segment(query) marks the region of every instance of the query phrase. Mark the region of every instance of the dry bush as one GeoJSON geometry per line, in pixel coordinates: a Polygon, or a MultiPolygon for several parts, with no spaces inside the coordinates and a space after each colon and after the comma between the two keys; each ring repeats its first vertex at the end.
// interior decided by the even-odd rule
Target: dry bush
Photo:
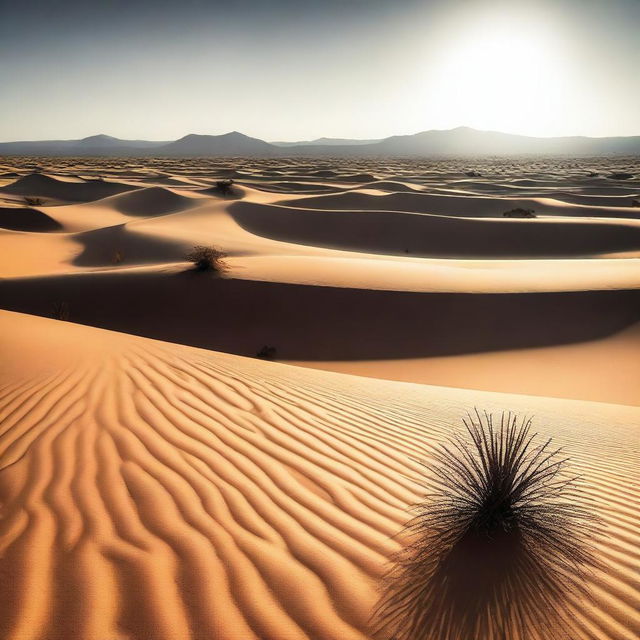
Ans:
{"type": "Polygon", "coordinates": [[[228,268],[225,262],[226,254],[215,247],[209,246],[196,245],[186,256],[186,260],[193,263],[196,271],[204,272],[208,271],[210,272],[223,273],[228,268]]]}
{"type": "Polygon", "coordinates": [[[437,449],[429,467],[435,487],[428,500],[417,507],[417,515],[406,527],[412,543],[397,556],[385,582],[385,589],[374,617],[376,637],[398,640],[492,640],[564,638],[570,623],[569,600],[577,596],[589,596],[585,581],[596,564],[591,545],[595,532],[600,529],[600,521],[576,500],[575,477],[566,474],[567,459],[551,446],[551,439],[540,443],[531,431],[531,419],[504,412],[495,422],[491,414],[476,412],[464,421],[468,437],[457,436],[437,449]]]}
{"type": "Polygon", "coordinates": [[[260,359],[271,360],[275,359],[277,354],[277,350],[275,346],[265,345],[256,353],[256,357],[260,359]]]}
{"type": "Polygon", "coordinates": [[[234,192],[233,187],[234,181],[231,179],[223,179],[216,181],[215,185],[217,190],[219,191],[221,195],[225,196],[233,195],[234,192]]]}
{"type": "Polygon", "coordinates": [[[503,213],[503,217],[510,218],[536,218],[534,210],[530,209],[518,208],[514,208],[514,209],[507,211],[503,213]]]}
{"type": "Polygon", "coordinates": [[[51,316],[54,319],[58,320],[65,321],[69,320],[70,315],[69,304],[64,301],[57,301],[52,305],[51,316]]]}
{"type": "Polygon", "coordinates": [[[36,197],[31,197],[27,196],[23,198],[24,201],[27,206],[40,206],[44,205],[44,200],[40,198],[36,197]]]}

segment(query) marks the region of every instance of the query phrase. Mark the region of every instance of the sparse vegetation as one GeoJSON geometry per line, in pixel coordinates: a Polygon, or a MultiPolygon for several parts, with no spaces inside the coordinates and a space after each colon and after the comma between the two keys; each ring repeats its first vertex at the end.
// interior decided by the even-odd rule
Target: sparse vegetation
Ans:
{"type": "Polygon", "coordinates": [[[233,194],[233,187],[234,181],[231,179],[222,179],[217,181],[216,181],[215,185],[220,194],[226,197],[233,194]]]}
{"type": "Polygon", "coordinates": [[[503,217],[510,218],[535,218],[536,216],[534,210],[530,209],[518,208],[513,209],[503,213],[503,217]]]}
{"type": "Polygon", "coordinates": [[[208,246],[196,245],[186,256],[186,260],[193,263],[196,271],[204,272],[208,271],[211,272],[222,273],[228,268],[225,262],[226,254],[220,250],[212,246],[208,246]]]}
{"type": "Polygon", "coordinates": [[[256,354],[257,358],[268,360],[272,360],[276,358],[277,350],[274,346],[264,345],[256,354]]]}
{"type": "Polygon", "coordinates": [[[40,198],[36,197],[32,197],[26,196],[23,199],[23,200],[27,206],[43,206],[44,204],[44,200],[40,198]]]}
{"type": "Polygon", "coordinates": [[[585,577],[597,563],[589,546],[600,521],[576,502],[575,477],[566,474],[567,459],[547,441],[539,442],[531,429],[532,420],[504,412],[495,422],[491,414],[476,412],[464,421],[468,437],[457,436],[437,449],[430,464],[432,493],[417,509],[417,515],[406,527],[412,542],[398,557],[387,578],[386,588],[376,613],[376,632],[395,640],[453,640],[561,637],[569,616],[568,601],[578,594],[587,595],[585,577]]]}
{"type": "Polygon", "coordinates": [[[56,320],[67,321],[70,315],[68,303],[63,301],[58,301],[53,304],[51,313],[51,317],[56,320]]]}
{"type": "Polygon", "coordinates": [[[633,174],[625,172],[617,172],[609,175],[610,180],[611,179],[620,180],[625,180],[630,179],[634,177],[633,174]]]}
{"type": "Polygon", "coordinates": [[[471,170],[464,173],[468,177],[481,177],[482,174],[476,171],[471,170]]]}
{"type": "Polygon", "coordinates": [[[121,249],[116,249],[113,254],[112,259],[112,263],[115,265],[121,264],[124,260],[124,251],[120,250],[121,249]]]}

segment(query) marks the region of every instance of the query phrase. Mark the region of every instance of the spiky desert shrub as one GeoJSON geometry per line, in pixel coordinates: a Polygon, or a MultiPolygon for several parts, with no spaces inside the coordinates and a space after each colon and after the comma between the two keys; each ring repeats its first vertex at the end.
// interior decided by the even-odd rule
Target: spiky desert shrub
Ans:
{"type": "Polygon", "coordinates": [[[540,443],[531,429],[532,420],[507,413],[497,419],[477,411],[464,420],[467,438],[457,436],[437,449],[429,466],[434,488],[406,528],[412,542],[397,556],[384,584],[384,591],[374,618],[376,637],[398,640],[489,640],[563,638],[568,625],[568,601],[575,595],[588,595],[585,580],[596,563],[590,548],[593,535],[600,525],[598,519],[576,501],[575,478],[566,473],[567,459],[551,446],[551,439],[540,443]]]}
{"type": "Polygon", "coordinates": [[[208,271],[220,273],[224,272],[227,266],[224,260],[226,254],[220,250],[212,246],[207,246],[197,245],[186,255],[186,259],[194,264],[195,270],[203,272],[208,271]]]}

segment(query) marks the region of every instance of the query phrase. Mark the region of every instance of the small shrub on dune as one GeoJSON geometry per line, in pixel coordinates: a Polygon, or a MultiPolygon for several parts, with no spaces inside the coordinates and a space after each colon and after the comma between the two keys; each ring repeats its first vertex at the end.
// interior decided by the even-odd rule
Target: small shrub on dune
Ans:
{"type": "Polygon", "coordinates": [[[216,188],[222,196],[226,197],[232,195],[233,195],[234,191],[233,187],[234,181],[231,179],[224,179],[218,180],[215,184],[216,188]]]}
{"type": "Polygon", "coordinates": [[[27,206],[40,206],[44,205],[44,201],[40,198],[34,197],[24,197],[24,201],[27,206]]]}
{"type": "Polygon", "coordinates": [[[503,213],[503,217],[510,218],[536,218],[534,210],[530,209],[516,208],[503,213]]]}
{"type": "Polygon", "coordinates": [[[197,245],[186,255],[186,259],[194,264],[194,270],[201,272],[209,272],[222,273],[226,271],[227,267],[225,260],[226,254],[220,250],[212,246],[205,246],[197,245]]]}
{"type": "Polygon", "coordinates": [[[464,421],[468,438],[458,436],[436,450],[430,468],[434,487],[430,500],[418,506],[417,516],[408,523],[406,532],[413,541],[397,557],[385,583],[385,589],[374,617],[376,637],[398,640],[486,640],[566,638],[564,630],[570,628],[569,601],[577,596],[588,596],[586,581],[592,568],[598,566],[589,545],[600,521],[575,500],[575,478],[566,474],[567,459],[551,446],[551,439],[540,443],[531,431],[531,418],[520,419],[511,413],[503,414],[494,422],[493,415],[476,412],[464,421]]]}
{"type": "Polygon", "coordinates": [[[256,358],[267,360],[274,360],[277,354],[277,349],[273,346],[268,345],[264,345],[256,354],[256,358]]]}
{"type": "Polygon", "coordinates": [[[65,321],[69,320],[70,314],[69,306],[67,302],[63,301],[58,301],[53,304],[51,312],[51,317],[56,320],[65,321]]]}

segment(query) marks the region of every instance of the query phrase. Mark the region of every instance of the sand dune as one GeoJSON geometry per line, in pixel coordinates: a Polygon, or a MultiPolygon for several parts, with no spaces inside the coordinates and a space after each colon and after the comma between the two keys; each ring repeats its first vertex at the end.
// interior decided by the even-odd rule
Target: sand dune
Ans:
{"type": "Polygon", "coordinates": [[[131,216],[151,216],[162,215],[179,211],[185,210],[198,204],[197,199],[184,196],[162,187],[148,187],[112,196],[100,202],[101,206],[111,207],[118,212],[131,216]]]}
{"type": "Polygon", "coordinates": [[[0,296],[5,308],[49,317],[58,302],[67,302],[71,321],[179,343],[245,355],[254,355],[265,345],[275,346],[278,358],[290,360],[356,360],[437,356],[531,347],[582,341],[603,337],[637,322],[640,315],[640,290],[504,294],[433,293],[355,289],[325,286],[299,285],[215,277],[166,266],[162,269],[129,269],[37,277],[0,281],[0,296]]]}
{"type": "Polygon", "coordinates": [[[0,207],[0,227],[6,229],[20,231],[43,232],[60,230],[63,227],[58,222],[46,214],[39,210],[27,207],[20,208],[14,207],[0,207]]]}
{"type": "Polygon", "coordinates": [[[0,188],[0,192],[13,195],[28,196],[39,196],[64,201],[90,201],[95,200],[134,189],[134,186],[102,180],[96,180],[72,182],[58,179],[42,174],[36,173],[21,178],[13,183],[0,188]]]}
{"type": "Polygon", "coordinates": [[[363,640],[371,637],[371,615],[387,560],[404,542],[397,534],[409,516],[408,506],[421,499],[423,471],[416,459],[428,459],[432,446],[459,424],[460,415],[474,406],[534,412],[538,429],[571,452],[573,466],[583,477],[584,491],[606,524],[606,536],[593,540],[593,547],[608,567],[591,578],[592,603],[573,598],[571,638],[633,640],[640,630],[640,590],[635,576],[640,528],[635,457],[638,410],[612,405],[471,392],[356,378],[228,356],[49,320],[1,312],[0,331],[4,364],[0,374],[0,495],[2,499],[0,633],[6,640],[127,638],[133,640],[267,640],[363,640]]]}
{"type": "MultiPolygon", "coordinates": [[[[391,557],[409,541],[401,531],[431,482],[420,462],[429,460],[434,446],[460,428],[461,417],[472,408],[533,414],[540,435],[564,447],[583,483],[581,493],[607,527],[591,541],[604,566],[588,579],[592,599],[570,596],[570,640],[636,640],[640,635],[638,431],[640,370],[640,210],[630,204],[640,191],[640,178],[618,183],[605,177],[618,169],[640,174],[631,159],[569,159],[408,161],[399,159],[131,159],[127,158],[5,158],[0,199],[0,227],[0,397],[0,639],[13,640],[392,640],[374,632],[372,616],[391,557]],[[224,275],[195,271],[184,256],[195,245],[213,245],[228,253],[224,275]],[[501,213],[514,206],[536,209],[537,219],[505,220],[501,213]],[[222,197],[217,181],[233,177],[235,197],[222,197]],[[45,199],[43,204],[24,206],[23,196],[45,199]],[[257,355],[304,365],[264,362],[257,355]],[[442,385],[430,386],[375,378],[400,379],[442,385]],[[362,374],[359,378],[318,368],[362,374]]],[[[550,640],[540,636],[508,640],[550,640]]]]}
{"type": "MultiPolygon", "coordinates": [[[[344,193],[305,197],[301,200],[285,201],[280,204],[326,210],[366,210],[426,213],[453,216],[484,217],[502,217],[504,213],[516,208],[531,209],[538,215],[628,218],[639,216],[628,201],[617,206],[606,206],[591,198],[588,204],[573,204],[553,199],[550,195],[534,198],[500,198],[465,195],[458,196],[403,192],[393,193],[382,192],[376,195],[363,192],[364,185],[361,189],[344,193]]],[[[380,188],[374,182],[365,188],[380,188]]]]}
{"type": "MultiPolygon", "coordinates": [[[[519,220],[509,219],[463,218],[388,211],[348,211],[324,209],[320,212],[283,206],[238,202],[228,208],[235,221],[251,233],[285,241],[340,249],[401,255],[435,256],[485,258],[514,258],[578,256],[640,249],[640,220],[605,222],[600,220],[546,219],[519,220]]],[[[299,203],[303,206],[309,201],[305,198],[299,203]]]]}
{"type": "Polygon", "coordinates": [[[326,362],[310,360],[290,363],[308,367],[384,379],[471,389],[588,400],[636,406],[640,405],[640,324],[635,324],[616,334],[595,340],[573,344],[436,357],[372,360],[337,360],[326,362]]]}

